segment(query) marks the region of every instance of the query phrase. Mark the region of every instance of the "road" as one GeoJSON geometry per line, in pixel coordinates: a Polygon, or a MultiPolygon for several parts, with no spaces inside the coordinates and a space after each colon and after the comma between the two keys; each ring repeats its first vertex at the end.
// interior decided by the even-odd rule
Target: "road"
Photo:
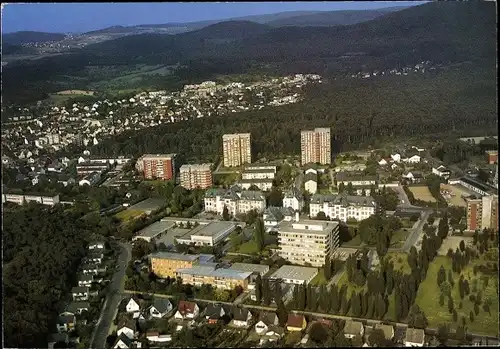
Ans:
{"type": "MultiPolygon", "coordinates": [[[[381,323],[388,324],[398,327],[407,328],[409,324],[395,322],[384,320],[378,320],[346,316],[331,314],[320,313],[308,311],[293,310],[292,312],[321,318],[337,319],[342,320],[350,320],[361,321],[369,325],[373,325],[381,323]]],[[[238,305],[244,308],[251,309],[269,311],[276,311],[276,307],[243,304],[238,305]]],[[[199,299],[193,299],[194,302],[220,304],[233,305],[233,303],[199,299]]],[[[481,334],[469,333],[467,334],[477,338],[497,340],[499,339],[494,336],[486,336],[481,334]]],[[[148,293],[149,295],[164,298],[173,298],[173,296],[169,295],[148,293]]],[[[425,330],[426,334],[437,334],[437,329],[431,328],[426,328],[425,330]]],[[[124,295],[136,294],[137,292],[125,290],[124,295]]]]}
{"type": "Polygon", "coordinates": [[[423,212],[423,213],[416,228],[410,230],[411,232],[404,244],[403,249],[404,252],[409,252],[412,246],[416,244],[420,237],[423,232],[423,227],[426,223],[431,211],[427,210],[423,212]]]}
{"type": "Polygon", "coordinates": [[[108,287],[108,291],[106,299],[102,308],[101,313],[91,338],[90,345],[91,348],[105,348],[106,340],[112,323],[120,302],[121,302],[124,288],[124,280],[126,269],[131,258],[132,245],[118,242],[118,245],[120,249],[120,253],[116,265],[118,269],[115,273],[108,287]]]}

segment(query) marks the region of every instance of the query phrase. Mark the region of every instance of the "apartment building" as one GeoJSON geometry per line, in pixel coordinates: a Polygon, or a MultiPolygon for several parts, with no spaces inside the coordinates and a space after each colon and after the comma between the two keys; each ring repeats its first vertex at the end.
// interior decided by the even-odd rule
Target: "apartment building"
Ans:
{"type": "Polygon", "coordinates": [[[2,203],[9,202],[21,205],[25,203],[32,202],[37,202],[44,205],[52,206],[56,204],[60,203],[59,194],[50,196],[39,195],[19,194],[9,194],[5,193],[7,194],[2,194],[2,203]]]}
{"type": "Polygon", "coordinates": [[[377,185],[378,179],[378,175],[364,175],[363,173],[355,171],[345,171],[341,172],[337,172],[335,176],[335,181],[338,188],[342,184],[346,189],[350,184],[357,195],[362,195],[364,191],[365,195],[371,195],[371,188],[377,185]]]}
{"type": "Polygon", "coordinates": [[[209,163],[204,164],[185,164],[180,167],[180,185],[186,189],[190,190],[198,188],[202,189],[206,189],[212,186],[213,182],[211,169],[213,164],[209,163]]]}
{"type": "Polygon", "coordinates": [[[489,195],[478,198],[474,197],[470,198],[466,198],[467,210],[467,230],[470,231],[480,230],[488,228],[498,231],[498,195],[489,195]]]}
{"type": "Polygon", "coordinates": [[[181,278],[183,284],[189,284],[197,286],[200,286],[204,284],[208,284],[219,289],[231,290],[240,285],[245,291],[248,287],[249,279],[252,274],[251,272],[244,272],[230,269],[216,268],[212,266],[196,266],[192,268],[177,269],[176,276],[181,278]]]}
{"type": "Polygon", "coordinates": [[[323,266],[327,257],[331,257],[339,245],[339,223],[335,221],[302,220],[297,222],[283,222],[279,225],[278,232],[278,240],[279,256],[295,264],[303,265],[308,263],[315,267],[319,267],[323,266]]]}
{"type": "Polygon", "coordinates": [[[169,278],[173,278],[177,275],[175,273],[177,269],[191,268],[199,263],[199,255],[190,255],[178,253],[164,252],[157,252],[150,255],[150,259],[151,267],[152,272],[159,277],[164,278],[171,277],[169,278]]]}
{"type": "Polygon", "coordinates": [[[330,128],[315,128],[317,129],[301,131],[301,164],[304,165],[311,163],[331,164],[331,139],[330,128]]]}
{"type": "Polygon", "coordinates": [[[240,166],[247,163],[251,163],[251,137],[250,133],[245,133],[243,134],[227,134],[223,135],[223,161],[224,167],[231,167],[240,166]]]}
{"type": "Polygon", "coordinates": [[[87,176],[88,175],[94,172],[98,172],[101,173],[110,169],[110,167],[109,163],[100,163],[88,161],[87,161],[79,163],[76,167],[77,175],[81,177],[87,176]]]}
{"type": "Polygon", "coordinates": [[[204,203],[205,211],[210,212],[214,212],[220,215],[222,215],[225,205],[227,208],[229,213],[234,216],[241,213],[246,213],[254,209],[262,213],[266,207],[266,199],[264,194],[260,191],[256,191],[242,190],[239,186],[235,186],[229,189],[209,189],[205,194],[204,203]]]}
{"type": "Polygon", "coordinates": [[[137,170],[143,173],[145,179],[152,179],[171,180],[175,178],[175,158],[176,154],[145,154],[137,160],[136,167],[137,170]]]}
{"type": "Polygon", "coordinates": [[[319,212],[324,212],[326,216],[332,219],[339,219],[344,222],[351,218],[355,218],[358,222],[365,219],[376,213],[376,203],[372,196],[353,196],[347,195],[345,192],[339,195],[324,195],[316,194],[312,196],[310,203],[310,217],[316,217],[319,212]]]}
{"type": "Polygon", "coordinates": [[[245,169],[242,173],[242,179],[245,180],[266,179],[270,179],[271,180],[275,178],[277,170],[277,166],[270,166],[266,168],[246,167],[245,169]]]}
{"type": "Polygon", "coordinates": [[[289,191],[288,191],[284,194],[283,201],[283,207],[286,208],[291,208],[296,211],[302,211],[302,210],[304,206],[304,201],[303,197],[298,190],[294,189],[293,189],[289,191]]]}

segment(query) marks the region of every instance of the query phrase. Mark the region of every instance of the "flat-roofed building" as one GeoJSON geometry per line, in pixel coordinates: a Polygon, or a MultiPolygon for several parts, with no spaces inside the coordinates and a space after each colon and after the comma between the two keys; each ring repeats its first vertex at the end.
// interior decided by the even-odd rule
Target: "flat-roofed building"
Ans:
{"type": "Polygon", "coordinates": [[[252,273],[248,272],[242,272],[234,270],[211,267],[212,266],[196,266],[192,268],[177,269],[176,276],[181,278],[183,283],[199,286],[205,284],[209,284],[216,288],[229,290],[233,289],[237,286],[241,286],[245,291],[248,286],[249,278],[252,273]]]}
{"type": "Polygon", "coordinates": [[[237,225],[236,223],[223,221],[213,221],[206,224],[200,224],[192,229],[188,233],[181,237],[176,238],[178,243],[189,244],[193,243],[199,246],[214,246],[221,242],[227,237],[236,229],[237,225]]]}
{"type": "Polygon", "coordinates": [[[273,180],[271,179],[266,179],[257,178],[253,179],[243,179],[239,181],[239,183],[244,190],[248,190],[253,186],[257,187],[259,190],[266,191],[270,191],[272,188],[273,184],[273,180]]]}
{"type": "Polygon", "coordinates": [[[151,264],[151,268],[154,274],[162,278],[170,277],[171,278],[175,277],[175,273],[177,269],[191,268],[199,263],[199,255],[191,255],[178,253],[164,252],[156,252],[149,256],[151,264]]]}
{"type": "Polygon", "coordinates": [[[136,236],[131,240],[135,241],[141,239],[150,242],[159,237],[168,230],[174,228],[176,222],[170,221],[161,220],[154,223],[140,230],[136,236]]]}
{"type": "Polygon", "coordinates": [[[301,285],[305,282],[307,285],[318,273],[318,268],[284,265],[269,277],[270,280],[279,280],[284,283],[291,284],[296,284],[301,285]]]}
{"type": "Polygon", "coordinates": [[[269,272],[270,267],[267,265],[258,264],[244,263],[233,263],[229,269],[241,272],[250,272],[255,278],[258,274],[262,277],[267,273],[269,272]]]}
{"type": "Polygon", "coordinates": [[[361,172],[353,171],[344,171],[340,172],[337,172],[335,176],[335,183],[338,188],[342,184],[346,189],[350,184],[358,196],[359,195],[362,195],[364,191],[364,195],[371,195],[371,188],[377,186],[378,180],[378,175],[366,175],[361,172]]]}
{"type": "Polygon", "coordinates": [[[136,169],[143,173],[145,179],[152,179],[171,180],[175,178],[175,160],[176,154],[145,154],[138,159],[136,165],[136,169]]]}
{"type": "Polygon", "coordinates": [[[467,207],[467,230],[470,231],[481,230],[487,228],[498,231],[498,195],[488,195],[480,198],[470,197],[465,199],[467,207]]]}
{"type": "Polygon", "coordinates": [[[324,265],[327,257],[332,257],[335,250],[339,245],[339,226],[338,222],[330,221],[303,220],[298,222],[282,222],[278,228],[278,240],[279,256],[295,264],[303,265],[306,263],[316,267],[320,267],[324,265]]]}
{"type": "Polygon", "coordinates": [[[244,164],[251,163],[251,133],[243,133],[241,134],[227,134],[223,135],[223,161],[224,167],[231,167],[240,166],[244,164]]]}
{"type": "Polygon", "coordinates": [[[79,163],[76,168],[78,176],[83,177],[95,172],[101,173],[110,169],[111,168],[109,163],[103,163],[87,161],[85,162],[79,163]]]}
{"type": "Polygon", "coordinates": [[[246,167],[244,171],[242,173],[242,179],[244,180],[265,179],[271,179],[271,180],[275,178],[277,170],[276,166],[267,166],[271,168],[264,168],[264,169],[253,167],[246,167]]]}
{"type": "Polygon", "coordinates": [[[301,131],[301,164],[304,165],[312,163],[327,164],[331,164],[331,141],[330,128],[316,128],[313,130],[307,130],[301,131]]]}
{"type": "Polygon", "coordinates": [[[339,219],[345,222],[352,217],[358,221],[366,219],[372,215],[375,214],[377,207],[375,200],[370,196],[351,196],[344,192],[339,195],[326,195],[316,194],[311,197],[310,206],[310,217],[317,217],[319,212],[322,212],[331,219],[339,219]]]}
{"type": "Polygon", "coordinates": [[[21,205],[28,202],[37,202],[44,205],[52,206],[56,204],[60,203],[59,194],[55,195],[47,195],[25,194],[2,194],[2,203],[11,202],[16,204],[21,205]]]}
{"type": "Polygon", "coordinates": [[[211,187],[213,183],[212,178],[212,173],[211,169],[213,164],[209,163],[203,164],[185,164],[180,167],[180,185],[185,188],[189,190],[196,189],[196,188],[205,189],[211,187]]]}

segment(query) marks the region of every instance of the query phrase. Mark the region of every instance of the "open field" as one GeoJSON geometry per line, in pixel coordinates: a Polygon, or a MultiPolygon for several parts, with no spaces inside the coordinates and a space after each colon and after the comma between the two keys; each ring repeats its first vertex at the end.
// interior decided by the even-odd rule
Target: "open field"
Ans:
{"type": "Polygon", "coordinates": [[[438,255],[440,255],[445,256],[450,248],[454,251],[458,248],[459,248],[460,243],[463,239],[467,247],[472,245],[473,238],[469,237],[457,236],[449,236],[444,240],[439,250],[438,251],[438,255]]]}
{"type": "Polygon", "coordinates": [[[59,95],[85,95],[90,96],[94,95],[94,91],[75,90],[65,90],[63,91],[57,92],[54,94],[59,95]]]}
{"type": "Polygon", "coordinates": [[[388,252],[384,257],[384,259],[388,261],[392,261],[394,265],[394,270],[402,271],[406,274],[410,274],[411,272],[410,266],[408,265],[407,258],[407,254],[402,252],[388,252]]]}
{"type": "Polygon", "coordinates": [[[126,209],[116,214],[115,217],[119,218],[122,222],[127,222],[132,220],[144,214],[144,212],[140,210],[130,209],[126,209]]]}
{"type": "Polygon", "coordinates": [[[406,229],[402,229],[393,233],[390,243],[390,248],[402,248],[409,234],[409,233],[406,229]]]}
{"type": "Polygon", "coordinates": [[[455,206],[466,207],[466,203],[464,199],[463,200],[462,195],[467,196],[468,196],[472,193],[461,186],[457,185],[443,184],[443,182],[440,186],[441,191],[446,190],[450,192],[455,195],[448,196],[443,195],[443,196],[447,201],[450,204],[455,206]]]}
{"type": "Polygon", "coordinates": [[[409,190],[414,194],[415,199],[430,202],[436,202],[435,198],[432,195],[429,190],[427,186],[408,186],[409,190]]]}
{"type": "MultiPolygon", "coordinates": [[[[475,260],[470,263],[461,274],[469,283],[471,290],[471,294],[474,294],[474,284],[476,284],[477,291],[481,290],[483,302],[487,299],[491,300],[490,313],[484,311],[482,304],[479,308],[479,314],[474,314],[474,322],[470,322],[469,313],[474,310],[474,306],[467,295],[461,301],[458,286],[459,274],[453,273],[454,281],[454,285],[451,291],[451,295],[457,312],[459,321],[462,316],[466,319],[467,332],[477,334],[494,335],[498,335],[498,322],[499,318],[498,305],[498,274],[489,275],[489,280],[486,288],[481,271],[475,276],[473,272],[473,266],[484,263],[484,256],[481,259],[475,260]],[[462,301],[462,307],[458,306],[462,301]]],[[[446,323],[450,323],[452,328],[456,329],[457,323],[453,322],[452,314],[448,311],[446,296],[444,306],[439,306],[440,289],[437,283],[437,274],[442,264],[448,275],[448,270],[451,270],[452,260],[445,256],[437,256],[434,261],[430,264],[426,279],[421,284],[418,291],[416,302],[425,314],[429,323],[429,327],[436,328],[441,324],[446,323]]]]}

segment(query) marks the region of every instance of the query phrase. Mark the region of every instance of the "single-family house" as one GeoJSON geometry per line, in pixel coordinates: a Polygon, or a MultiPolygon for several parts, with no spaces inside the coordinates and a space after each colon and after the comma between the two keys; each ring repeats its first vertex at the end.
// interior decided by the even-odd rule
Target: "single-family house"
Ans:
{"type": "Polygon", "coordinates": [[[362,337],[364,333],[364,328],[363,323],[356,321],[349,320],[345,322],[344,330],[344,334],[346,338],[351,339],[357,336],[362,338],[362,337]]]}
{"type": "Polygon", "coordinates": [[[263,219],[266,230],[272,230],[276,228],[281,221],[283,221],[284,217],[283,212],[282,214],[282,209],[277,207],[267,207],[263,213],[263,219]]]}
{"type": "Polygon", "coordinates": [[[309,192],[311,194],[315,194],[317,191],[318,184],[317,186],[318,179],[317,175],[312,173],[308,173],[305,175],[304,182],[305,190],[309,192]]]}
{"type": "Polygon", "coordinates": [[[64,313],[60,315],[59,314],[58,319],[56,324],[58,332],[68,332],[74,329],[76,322],[76,318],[74,314],[64,313]]]}
{"type": "Polygon", "coordinates": [[[451,171],[444,166],[442,165],[441,165],[436,168],[433,167],[432,170],[432,174],[434,174],[443,178],[447,179],[450,177],[451,173],[451,171]]]}
{"type": "Polygon", "coordinates": [[[248,309],[242,308],[235,308],[233,312],[233,322],[234,326],[239,327],[246,327],[250,325],[250,322],[252,318],[252,314],[251,313],[248,309]]]}
{"type": "Polygon", "coordinates": [[[292,332],[295,331],[300,331],[304,330],[307,326],[307,323],[305,318],[304,315],[298,314],[289,314],[287,320],[286,326],[288,331],[292,332]]]}
{"type": "Polygon", "coordinates": [[[65,344],[64,348],[65,346],[66,348],[69,341],[69,337],[68,333],[64,332],[60,332],[62,333],[54,333],[50,334],[48,341],[48,349],[53,349],[55,344],[59,343],[61,344],[65,344]]]}
{"type": "Polygon", "coordinates": [[[414,155],[408,158],[403,159],[403,162],[408,163],[420,163],[421,159],[422,158],[418,155],[414,155]]]}
{"type": "Polygon", "coordinates": [[[119,336],[122,334],[126,335],[129,339],[133,339],[135,336],[136,328],[136,324],[134,320],[126,319],[117,326],[117,335],[119,336]]]}
{"type": "Polygon", "coordinates": [[[97,264],[93,263],[84,263],[82,266],[82,270],[83,274],[90,274],[97,275],[99,272],[99,267],[97,264]]]}
{"type": "Polygon", "coordinates": [[[404,177],[404,178],[409,180],[413,183],[417,183],[421,181],[423,179],[423,175],[419,172],[415,171],[413,172],[408,172],[408,174],[402,176],[404,177]]]}
{"type": "Polygon", "coordinates": [[[129,313],[133,313],[138,312],[140,311],[140,307],[138,299],[137,301],[134,297],[131,297],[127,303],[126,306],[126,312],[129,313]]]}
{"type": "Polygon", "coordinates": [[[408,327],[406,331],[405,342],[405,346],[408,347],[423,347],[424,345],[425,338],[425,334],[423,329],[412,328],[408,327]]]}
{"type": "Polygon", "coordinates": [[[97,242],[90,243],[88,247],[89,250],[95,250],[93,249],[101,250],[105,248],[105,243],[101,241],[97,241],[97,242]]]}
{"type": "Polygon", "coordinates": [[[90,303],[88,302],[72,302],[66,307],[65,312],[66,312],[74,314],[79,314],[83,312],[84,311],[88,311],[90,308],[90,303]]]}
{"type": "Polygon", "coordinates": [[[132,344],[133,344],[132,340],[125,335],[126,334],[122,334],[120,335],[119,335],[113,347],[115,349],[127,349],[132,348],[132,344]]]}
{"type": "Polygon", "coordinates": [[[391,154],[391,157],[394,162],[400,162],[401,160],[401,155],[398,153],[394,154],[391,154]]]}
{"type": "Polygon", "coordinates": [[[92,274],[83,274],[83,273],[78,276],[78,286],[85,286],[90,287],[91,285],[94,280],[94,275],[92,274]]]}
{"type": "Polygon", "coordinates": [[[73,287],[72,290],[72,294],[73,300],[78,300],[83,301],[88,299],[89,298],[89,294],[90,292],[89,287],[82,287],[78,286],[80,287],[73,287]]]}
{"type": "Polygon", "coordinates": [[[174,316],[177,319],[193,319],[198,316],[199,312],[199,308],[197,304],[193,302],[185,301],[179,301],[178,306],[178,308],[174,316]]]}
{"type": "Polygon", "coordinates": [[[226,313],[222,305],[210,304],[206,307],[205,314],[205,318],[209,321],[207,322],[213,324],[218,322],[226,313]]]}
{"type": "Polygon", "coordinates": [[[262,335],[267,333],[270,326],[277,326],[279,322],[279,320],[275,312],[265,312],[265,313],[261,313],[259,320],[255,326],[255,330],[257,334],[262,335]]]}
{"type": "Polygon", "coordinates": [[[284,194],[283,201],[283,207],[286,208],[291,208],[294,210],[299,211],[303,209],[304,204],[304,200],[302,195],[297,189],[293,189],[289,191],[288,191],[284,194]]]}
{"type": "Polygon", "coordinates": [[[169,342],[172,340],[172,336],[170,334],[160,335],[159,332],[147,332],[146,335],[147,340],[153,343],[160,343],[169,342]]]}
{"type": "Polygon", "coordinates": [[[384,166],[388,164],[388,161],[386,159],[382,159],[378,161],[378,163],[380,166],[384,166]]]}
{"type": "Polygon", "coordinates": [[[382,331],[386,340],[392,340],[394,337],[394,327],[390,325],[379,324],[375,324],[375,329],[383,330],[382,331]]]}
{"type": "Polygon", "coordinates": [[[88,254],[84,259],[84,262],[87,263],[92,263],[101,264],[104,257],[103,253],[101,251],[97,250],[91,250],[88,254]]]}
{"type": "Polygon", "coordinates": [[[155,299],[153,304],[150,308],[149,312],[150,312],[151,317],[158,318],[162,318],[167,314],[173,309],[173,307],[171,303],[168,299],[162,299],[156,298],[158,299],[155,299]]]}

